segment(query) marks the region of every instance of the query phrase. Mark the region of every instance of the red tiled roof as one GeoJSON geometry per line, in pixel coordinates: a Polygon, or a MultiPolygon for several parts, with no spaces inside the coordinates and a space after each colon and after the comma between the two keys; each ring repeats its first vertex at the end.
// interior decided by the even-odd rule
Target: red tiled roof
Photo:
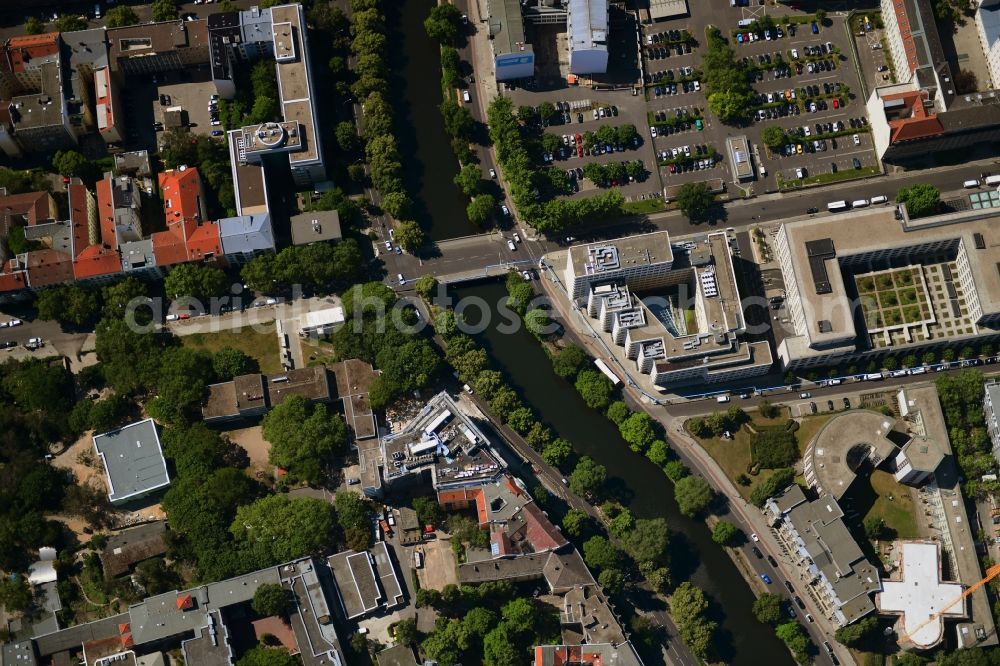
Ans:
{"type": "Polygon", "coordinates": [[[193,608],[194,604],[193,596],[190,594],[179,595],[176,599],[176,605],[177,609],[182,610],[187,610],[193,608]]]}
{"type": "Polygon", "coordinates": [[[202,197],[201,179],[196,168],[189,167],[182,170],[178,169],[162,172],[158,175],[158,181],[162,192],[164,203],[164,208],[168,225],[181,220],[196,220],[200,218],[200,204],[202,197]]]}
{"type": "MultiPolygon", "coordinates": [[[[909,18],[906,12],[905,0],[893,0],[893,8],[896,16],[900,34],[902,39],[904,54],[907,60],[908,67],[911,74],[919,65],[919,60],[917,56],[917,49],[912,35],[909,18]]],[[[926,18],[931,21],[931,16],[926,18]]]]}
{"type": "Polygon", "coordinates": [[[25,288],[27,285],[27,274],[23,271],[9,272],[0,273],[0,292],[15,291],[25,288]]]}
{"type": "Polygon", "coordinates": [[[102,242],[110,247],[117,247],[116,235],[114,217],[114,208],[112,190],[112,181],[110,177],[105,178],[97,182],[96,188],[97,192],[97,208],[102,242]]]}
{"type": "Polygon", "coordinates": [[[156,265],[159,266],[167,266],[188,261],[186,246],[183,237],[176,234],[169,231],[154,232],[150,237],[153,247],[156,265]]]}
{"type": "Polygon", "coordinates": [[[121,259],[117,251],[106,248],[100,245],[88,246],[79,253],[73,265],[75,279],[81,279],[117,273],[122,270],[121,259]]]}
{"type": "Polygon", "coordinates": [[[565,544],[566,540],[562,535],[534,503],[530,503],[521,508],[526,527],[526,540],[531,543],[535,552],[540,552],[557,548],[565,544]]]}
{"type": "Polygon", "coordinates": [[[25,71],[25,64],[34,58],[52,55],[58,51],[58,32],[35,35],[26,35],[14,37],[8,40],[4,47],[3,70],[16,73],[25,71]]]}
{"type": "Polygon", "coordinates": [[[73,239],[73,248],[74,256],[79,256],[81,252],[89,246],[89,218],[87,202],[89,198],[89,194],[81,181],[74,179],[68,187],[68,196],[71,227],[73,239]]]}
{"type": "Polygon", "coordinates": [[[194,261],[203,259],[206,254],[221,256],[222,250],[219,226],[214,222],[207,222],[189,230],[187,240],[188,260],[194,261]]]}
{"type": "Polygon", "coordinates": [[[50,249],[43,249],[27,253],[27,269],[30,283],[33,287],[53,285],[73,280],[73,270],[71,257],[61,252],[50,249]]]}
{"type": "Polygon", "coordinates": [[[442,491],[438,493],[438,502],[441,504],[461,504],[465,503],[470,504],[475,502],[478,516],[479,524],[484,525],[488,523],[488,516],[484,493],[481,488],[466,489],[449,491],[442,491]]]}
{"type": "Polygon", "coordinates": [[[889,122],[890,131],[890,145],[898,142],[935,136],[943,133],[944,129],[937,117],[930,117],[902,119],[889,122]]]}

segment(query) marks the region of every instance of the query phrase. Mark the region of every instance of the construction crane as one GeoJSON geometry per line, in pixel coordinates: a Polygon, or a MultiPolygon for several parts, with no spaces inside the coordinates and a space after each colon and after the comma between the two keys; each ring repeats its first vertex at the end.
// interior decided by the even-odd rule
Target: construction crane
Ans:
{"type": "MultiPolygon", "coordinates": [[[[955,605],[965,600],[965,598],[986,584],[991,580],[1000,574],[1000,562],[988,568],[984,577],[964,590],[961,594],[943,606],[940,610],[929,617],[909,633],[916,634],[930,623],[935,622],[944,614],[955,605]]],[[[900,643],[908,638],[908,634],[902,633],[900,636],[900,643]]]]}

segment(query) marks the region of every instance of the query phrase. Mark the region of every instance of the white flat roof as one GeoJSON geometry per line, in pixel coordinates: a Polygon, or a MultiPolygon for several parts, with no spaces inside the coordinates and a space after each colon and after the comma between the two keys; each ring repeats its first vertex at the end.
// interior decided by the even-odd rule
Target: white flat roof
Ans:
{"type": "Polygon", "coordinates": [[[930,648],[942,640],[944,628],[944,617],[965,617],[965,604],[958,600],[963,591],[963,585],[956,583],[941,583],[940,578],[940,553],[938,544],[926,542],[903,542],[901,546],[902,552],[902,579],[898,581],[884,580],[878,603],[880,612],[903,614],[903,632],[908,639],[920,648],[930,648]],[[931,616],[941,613],[935,620],[930,621],[931,616]]]}
{"type": "Polygon", "coordinates": [[[345,318],[343,308],[338,306],[307,312],[301,322],[303,329],[309,329],[320,328],[344,322],[345,318]]]}

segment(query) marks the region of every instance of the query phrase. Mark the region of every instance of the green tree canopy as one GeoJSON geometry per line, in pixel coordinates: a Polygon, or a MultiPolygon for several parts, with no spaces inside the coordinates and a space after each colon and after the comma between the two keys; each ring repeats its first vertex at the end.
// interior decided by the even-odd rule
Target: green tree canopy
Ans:
{"type": "Polygon", "coordinates": [[[417,279],[414,285],[415,291],[422,297],[426,299],[431,299],[437,293],[438,287],[438,280],[432,275],[424,275],[417,279]]]}
{"type": "Polygon", "coordinates": [[[712,538],[714,542],[720,545],[729,546],[734,545],[737,537],[741,531],[735,525],[727,521],[721,520],[713,526],[712,538]]]}
{"type": "Polygon", "coordinates": [[[896,192],[896,201],[906,205],[908,214],[913,219],[934,213],[940,208],[941,202],[939,189],[929,184],[918,183],[911,186],[902,188],[896,192]]]}
{"type": "Polygon", "coordinates": [[[581,370],[589,366],[591,359],[585,350],[581,347],[574,344],[570,344],[557,352],[552,359],[553,368],[556,373],[565,379],[574,379],[581,370]]]}
{"type": "Polygon", "coordinates": [[[575,386],[589,408],[603,410],[610,404],[614,388],[610,381],[604,374],[597,370],[586,369],[579,372],[577,376],[575,386]]]}
{"type": "Polygon", "coordinates": [[[331,531],[333,527],[333,509],[326,501],[307,497],[290,497],[286,495],[269,495],[250,504],[239,507],[230,529],[237,542],[247,545],[265,556],[267,561],[274,563],[284,562],[310,554],[319,554],[329,548],[331,531]]]}
{"type": "Polygon", "coordinates": [[[575,493],[587,496],[592,496],[600,493],[607,478],[606,468],[588,456],[584,456],[579,459],[569,481],[571,490],[575,493]]]}
{"type": "Polygon", "coordinates": [[[36,303],[39,318],[46,320],[55,320],[62,324],[81,326],[91,321],[97,316],[99,308],[97,294],[78,285],[50,287],[39,293],[36,303]]]}
{"type": "Polygon", "coordinates": [[[178,10],[174,0],[153,0],[151,8],[153,21],[159,22],[177,20],[179,17],[178,10]]]}
{"type": "Polygon", "coordinates": [[[287,613],[291,607],[291,598],[289,592],[279,584],[273,584],[267,583],[259,586],[255,592],[251,605],[254,611],[260,615],[264,616],[283,615],[287,613]]]}
{"type": "Polygon", "coordinates": [[[108,9],[105,15],[107,28],[115,28],[138,24],[139,20],[138,16],[132,8],[126,5],[119,5],[108,9]]]}
{"type": "Polygon", "coordinates": [[[656,438],[652,419],[646,412],[636,412],[629,415],[619,426],[620,433],[632,450],[641,453],[646,451],[656,438]]]}
{"type": "Polygon", "coordinates": [[[208,299],[224,295],[229,285],[229,281],[224,272],[215,267],[197,263],[183,263],[173,267],[168,274],[164,283],[165,293],[171,298],[192,297],[207,303],[208,299]]]}
{"type": "Polygon", "coordinates": [[[774,125],[769,125],[762,130],[762,139],[766,146],[774,150],[778,149],[788,143],[788,139],[786,133],[780,126],[774,125]]]}
{"type": "Polygon", "coordinates": [[[714,197],[705,183],[697,182],[695,183],[685,183],[679,190],[675,199],[682,213],[692,222],[700,221],[705,218],[713,203],[714,197]]]}
{"type": "Polygon", "coordinates": [[[424,233],[417,222],[413,221],[405,221],[400,224],[395,233],[395,237],[397,242],[402,249],[410,253],[416,253],[423,245],[425,241],[424,233]]]}
{"type": "Polygon", "coordinates": [[[429,37],[441,45],[451,45],[456,42],[460,29],[462,13],[456,6],[447,3],[433,6],[429,16],[424,20],[424,27],[429,37]]]}
{"type": "Polygon", "coordinates": [[[862,646],[865,642],[876,638],[879,632],[878,623],[876,617],[870,616],[857,621],[853,623],[839,628],[835,633],[835,637],[837,641],[849,647],[856,648],[862,646]]]}
{"type": "Polygon", "coordinates": [[[706,480],[699,476],[686,476],[675,483],[675,498],[682,513],[688,516],[696,516],[709,508],[716,494],[706,480]]]}
{"type": "Polygon", "coordinates": [[[287,650],[283,648],[271,648],[257,645],[246,652],[237,663],[237,666],[295,666],[299,663],[297,659],[289,654],[287,650]]]}
{"type": "Polygon", "coordinates": [[[752,608],[753,613],[757,620],[764,624],[768,624],[773,626],[778,624],[784,616],[782,609],[784,599],[781,595],[765,592],[754,601],[752,608]]]}
{"type": "Polygon", "coordinates": [[[241,350],[226,345],[214,353],[212,359],[212,365],[214,373],[220,381],[227,381],[237,376],[260,371],[258,361],[241,350]]]}
{"type": "Polygon", "coordinates": [[[619,559],[619,553],[611,543],[603,536],[597,535],[587,540],[583,546],[583,552],[585,561],[588,567],[598,570],[614,568],[618,565],[619,559]]]}
{"type": "Polygon", "coordinates": [[[480,227],[485,227],[494,214],[496,203],[494,196],[488,193],[476,195],[467,206],[466,212],[469,219],[472,223],[480,227]]]}
{"type": "Polygon", "coordinates": [[[324,464],[329,456],[341,450],[346,445],[347,437],[346,425],[339,414],[328,412],[326,406],[319,404],[310,406],[302,396],[293,395],[288,397],[266,414],[262,422],[262,435],[271,445],[268,459],[272,464],[285,468],[293,479],[301,479],[313,484],[318,484],[324,476],[324,464]]]}

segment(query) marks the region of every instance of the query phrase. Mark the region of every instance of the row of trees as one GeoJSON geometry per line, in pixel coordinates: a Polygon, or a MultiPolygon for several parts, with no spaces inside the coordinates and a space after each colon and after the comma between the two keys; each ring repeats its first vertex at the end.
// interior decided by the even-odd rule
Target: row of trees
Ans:
{"type": "MultiPolygon", "coordinates": [[[[545,184],[527,145],[532,129],[520,123],[514,113],[512,102],[507,97],[499,96],[492,101],[487,112],[489,131],[512,198],[521,217],[538,230],[557,232],[575,224],[618,217],[622,212],[623,197],[620,192],[613,190],[607,193],[586,199],[550,199],[542,197],[545,184]]],[[[539,141],[536,135],[533,140],[539,141]]]]}
{"type": "Polygon", "coordinates": [[[584,166],[584,176],[603,188],[617,184],[625,184],[631,179],[641,182],[648,178],[648,173],[641,161],[637,160],[632,160],[624,162],[589,163],[584,166]]]}
{"type": "Polygon", "coordinates": [[[710,109],[723,123],[732,123],[740,121],[748,116],[753,105],[754,92],[747,75],[745,66],[735,56],[734,52],[718,29],[710,26],[706,34],[706,48],[703,55],[701,68],[705,74],[706,98],[710,109]]]}
{"type": "Polygon", "coordinates": [[[793,619],[789,620],[783,607],[790,602],[781,595],[765,592],[755,600],[752,610],[757,620],[772,627],[779,639],[783,640],[799,664],[807,664],[811,662],[810,655],[816,650],[803,626],[793,619]]]}
{"type": "Polygon", "coordinates": [[[306,285],[321,292],[338,291],[358,279],[364,271],[364,258],[357,242],[353,239],[346,239],[335,244],[318,243],[302,246],[289,246],[274,254],[265,254],[256,257],[241,268],[240,276],[250,289],[267,293],[286,292],[295,285],[306,285]]]}
{"type": "Polygon", "coordinates": [[[984,377],[978,370],[967,369],[957,374],[942,376],[935,382],[955,456],[961,475],[965,480],[963,488],[968,496],[980,497],[991,491],[998,490],[996,482],[982,480],[983,475],[996,474],[996,461],[991,452],[991,442],[987,431],[982,401],[984,377]]]}
{"type": "Polygon", "coordinates": [[[380,0],[352,0],[351,50],[355,58],[353,70],[357,78],[351,88],[357,98],[363,100],[365,155],[369,167],[372,183],[382,196],[382,208],[393,218],[400,221],[402,234],[398,241],[406,251],[416,251],[424,242],[423,234],[413,219],[413,203],[402,180],[402,162],[394,130],[393,109],[388,96],[388,42],[385,19],[380,0]]]}
{"type": "MultiPolygon", "coordinates": [[[[595,131],[588,130],[582,134],[584,148],[588,150],[599,144],[608,145],[615,145],[620,144],[627,147],[631,147],[639,135],[633,124],[624,124],[616,127],[608,125],[604,125],[600,127],[595,131]]],[[[553,136],[558,139],[559,137],[553,134],[546,134],[546,136],[553,136]]]]}

